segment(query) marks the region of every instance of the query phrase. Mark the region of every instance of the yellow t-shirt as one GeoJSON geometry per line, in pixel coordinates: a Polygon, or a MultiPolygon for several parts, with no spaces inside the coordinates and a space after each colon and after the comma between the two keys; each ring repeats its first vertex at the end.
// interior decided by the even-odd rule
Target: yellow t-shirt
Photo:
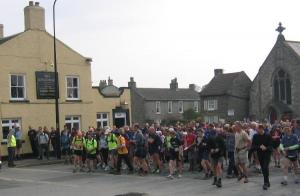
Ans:
{"type": "Polygon", "coordinates": [[[118,146],[118,154],[128,154],[128,150],[126,146],[125,138],[123,136],[119,136],[117,140],[118,146]],[[121,146],[123,147],[120,147],[121,146]]]}

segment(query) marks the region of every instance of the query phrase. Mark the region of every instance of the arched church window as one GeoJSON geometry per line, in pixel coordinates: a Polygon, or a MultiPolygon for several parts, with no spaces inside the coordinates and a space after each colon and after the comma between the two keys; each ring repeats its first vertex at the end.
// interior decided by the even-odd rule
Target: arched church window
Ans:
{"type": "Polygon", "coordinates": [[[289,76],[284,70],[281,69],[275,73],[273,84],[274,99],[277,101],[279,101],[286,104],[291,104],[291,82],[289,76]]]}

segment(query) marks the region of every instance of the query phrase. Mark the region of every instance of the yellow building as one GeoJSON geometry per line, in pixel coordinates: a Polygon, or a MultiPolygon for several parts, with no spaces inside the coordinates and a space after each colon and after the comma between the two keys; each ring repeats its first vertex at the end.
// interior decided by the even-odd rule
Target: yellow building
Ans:
{"type": "MultiPolygon", "coordinates": [[[[28,127],[31,126],[36,129],[40,126],[55,127],[55,102],[53,98],[54,89],[53,46],[53,36],[48,33],[45,29],[45,10],[40,6],[38,2],[34,3],[31,1],[28,6],[24,8],[25,24],[25,31],[8,37],[3,37],[3,25],[0,25],[0,115],[1,125],[0,140],[2,143],[2,153],[6,155],[6,137],[9,131],[15,124],[20,126],[23,133],[23,138],[25,142],[23,145],[23,153],[30,153],[31,150],[27,135],[28,127]]],[[[106,81],[102,81],[102,87],[92,87],[91,78],[91,58],[85,57],[73,50],[62,42],[58,40],[56,41],[57,53],[57,64],[59,84],[59,103],[60,127],[62,130],[65,123],[70,127],[75,127],[86,130],[89,126],[107,126],[130,124],[130,90],[127,88],[120,88],[115,87],[110,79],[106,85],[106,81]]]]}

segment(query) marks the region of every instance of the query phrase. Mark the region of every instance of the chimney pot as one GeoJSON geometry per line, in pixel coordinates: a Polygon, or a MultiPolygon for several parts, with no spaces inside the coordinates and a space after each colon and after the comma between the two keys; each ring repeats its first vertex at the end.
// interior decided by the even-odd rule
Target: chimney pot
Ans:
{"type": "Polygon", "coordinates": [[[178,84],[176,76],[175,78],[171,80],[170,87],[171,90],[177,90],[178,88],[178,84]]]}
{"type": "Polygon", "coordinates": [[[196,86],[195,84],[189,84],[189,88],[190,90],[194,90],[195,92],[196,86]]]}
{"type": "Polygon", "coordinates": [[[39,2],[35,2],[35,6],[39,6],[39,2]]]}
{"type": "Polygon", "coordinates": [[[136,82],[134,81],[134,77],[130,77],[130,81],[128,83],[128,87],[131,88],[136,88],[136,82]]]}
{"type": "Polygon", "coordinates": [[[223,69],[215,69],[214,72],[214,76],[220,75],[223,74],[223,69]]]}
{"type": "Polygon", "coordinates": [[[29,6],[33,6],[34,4],[34,2],[33,1],[29,1],[29,6]]]}

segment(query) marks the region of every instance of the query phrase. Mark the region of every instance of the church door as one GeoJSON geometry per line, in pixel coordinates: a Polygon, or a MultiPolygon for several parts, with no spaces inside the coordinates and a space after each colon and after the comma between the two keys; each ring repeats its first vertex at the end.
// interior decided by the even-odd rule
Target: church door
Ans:
{"type": "Polygon", "coordinates": [[[276,110],[273,108],[270,109],[269,119],[271,124],[273,124],[278,118],[276,110]]]}

